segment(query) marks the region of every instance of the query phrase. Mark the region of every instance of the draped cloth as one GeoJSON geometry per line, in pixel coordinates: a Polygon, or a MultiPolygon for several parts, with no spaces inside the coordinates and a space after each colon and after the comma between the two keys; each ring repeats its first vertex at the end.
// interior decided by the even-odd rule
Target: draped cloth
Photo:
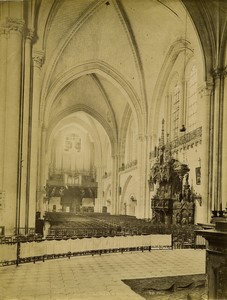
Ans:
{"type": "MultiPolygon", "coordinates": [[[[160,248],[167,247],[171,247],[172,239],[170,234],[164,235],[155,235],[142,235],[126,236],[104,237],[80,238],[64,240],[53,240],[49,241],[47,240],[36,242],[20,242],[20,258],[25,258],[42,256],[47,255],[55,255],[73,253],[89,252],[94,251],[104,250],[132,248],[143,247],[160,248]]],[[[16,260],[17,250],[17,244],[0,244],[0,262],[16,260]]]]}

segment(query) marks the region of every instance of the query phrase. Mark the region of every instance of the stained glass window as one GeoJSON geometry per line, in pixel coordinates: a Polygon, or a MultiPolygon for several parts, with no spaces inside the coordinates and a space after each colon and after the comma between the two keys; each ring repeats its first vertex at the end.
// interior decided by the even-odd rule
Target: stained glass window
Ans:
{"type": "Polygon", "coordinates": [[[81,138],[75,134],[71,133],[73,134],[71,134],[65,138],[64,151],[66,152],[75,151],[80,152],[81,150],[81,138]]]}

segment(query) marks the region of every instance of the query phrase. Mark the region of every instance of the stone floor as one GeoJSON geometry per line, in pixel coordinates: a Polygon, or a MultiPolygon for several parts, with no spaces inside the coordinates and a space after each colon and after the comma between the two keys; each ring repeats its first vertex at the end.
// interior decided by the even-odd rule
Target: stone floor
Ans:
{"type": "Polygon", "coordinates": [[[199,274],[205,273],[205,250],[200,250],[186,249],[184,250],[157,250],[149,252],[141,252],[109,254],[98,256],[86,256],[76,257],[69,259],[66,258],[41,262],[24,264],[17,266],[0,267],[0,300],[10,299],[29,300],[41,299],[40,300],[52,299],[93,300],[134,300],[145,299],[132,291],[128,286],[121,281],[123,279],[148,278],[155,277],[180,275],[199,274]]]}

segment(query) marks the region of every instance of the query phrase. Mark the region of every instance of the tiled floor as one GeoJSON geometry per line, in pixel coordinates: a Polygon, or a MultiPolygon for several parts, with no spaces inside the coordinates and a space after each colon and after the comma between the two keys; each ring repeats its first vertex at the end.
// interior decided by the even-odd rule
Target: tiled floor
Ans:
{"type": "Polygon", "coordinates": [[[145,299],[135,293],[120,280],[125,279],[146,278],[155,277],[205,273],[205,250],[186,250],[158,250],[150,252],[136,253],[113,254],[98,256],[88,256],[76,257],[69,259],[62,259],[39,262],[35,264],[30,263],[17,266],[0,267],[0,299],[4,300],[9,299],[31,300],[38,299],[43,300],[50,299],[95,300],[134,300],[145,299]]]}

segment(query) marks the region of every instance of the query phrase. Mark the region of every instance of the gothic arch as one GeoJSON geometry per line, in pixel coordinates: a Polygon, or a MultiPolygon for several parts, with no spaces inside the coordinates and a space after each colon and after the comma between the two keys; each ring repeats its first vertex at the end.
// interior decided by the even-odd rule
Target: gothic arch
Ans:
{"type": "Polygon", "coordinates": [[[45,146],[46,153],[48,150],[50,145],[51,145],[53,138],[59,130],[70,125],[73,122],[80,125],[78,126],[82,128],[83,128],[88,132],[92,132],[92,134],[94,137],[94,142],[96,149],[97,147],[97,152],[100,162],[102,153],[101,142],[99,136],[95,127],[92,127],[87,124],[87,123],[80,119],[75,116],[73,116],[71,117],[62,119],[57,123],[55,127],[48,128],[46,136],[46,140],[45,142],[46,148],[45,146]]]}
{"type": "Polygon", "coordinates": [[[114,86],[118,88],[126,98],[132,110],[138,125],[139,131],[143,132],[144,123],[145,121],[142,117],[142,110],[139,98],[133,88],[118,71],[114,69],[105,63],[101,61],[92,61],[94,62],[85,63],[81,65],[72,67],[71,69],[67,71],[57,78],[50,88],[48,94],[45,95],[45,91],[43,91],[41,98],[41,113],[40,118],[44,124],[48,124],[49,115],[52,105],[57,97],[60,95],[65,86],[74,80],[84,75],[94,73],[99,74],[111,82],[114,86]]]}
{"type": "Polygon", "coordinates": [[[117,150],[117,135],[116,133],[102,115],[100,115],[97,111],[86,105],[82,104],[78,104],[67,108],[60,113],[52,120],[48,130],[51,133],[57,124],[63,119],[76,112],[82,111],[93,117],[95,119],[102,125],[108,136],[111,144],[112,153],[115,154],[117,150]]]}
{"type": "Polygon", "coordinates": [[[167,82],[169,82],[168,78],[175,63],[177,59],[182,52],[186,51],[189,58],[187,59],[190,59],[193,55],[193,50],[189,42],[181,39],[172,44],[166,56],[162,66],[161,70],[157,79],[153,95],[153,104],[150,109],[149,114],[149,130],[152,134],[153,128],[158,125],[157,124],[159,116],[159,113],[161,105],[161,101],[167,82]]]}

